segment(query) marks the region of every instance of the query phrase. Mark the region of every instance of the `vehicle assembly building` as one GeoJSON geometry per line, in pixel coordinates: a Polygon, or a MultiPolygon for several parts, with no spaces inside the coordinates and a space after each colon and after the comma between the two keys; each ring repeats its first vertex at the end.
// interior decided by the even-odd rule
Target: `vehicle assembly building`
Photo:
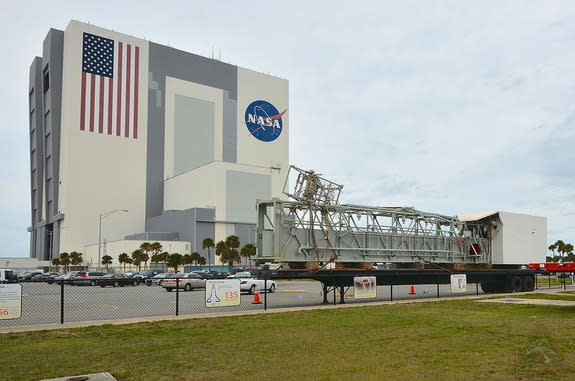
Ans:
{"type": "Polygon", "coordinates": [[[42,56],[34,59],[30,68],[29,94],[31,195],[30,257],[48,261],[63,252],[81,251],[89,264],[98,264],[101,255],[110,254],[116,263],[118,252],[135,250],[142,241],[160,241],[167,251],[185,253],[197,251],[206,256],[201,243],[207,236],[217,242],[232,234],[238,235],[242,244],[255,241],[257,199],[287,198],[282,191],[289,164],[288,81],[81,22],[71,21],[64,31],[51,29],[44,41],[42,56]]]}

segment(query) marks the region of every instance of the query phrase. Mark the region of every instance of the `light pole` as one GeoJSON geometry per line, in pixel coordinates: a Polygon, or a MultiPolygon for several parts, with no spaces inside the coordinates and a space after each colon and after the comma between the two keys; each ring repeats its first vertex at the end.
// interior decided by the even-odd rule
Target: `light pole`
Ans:
{"type": "Polygon", "coordinates": [[[128,210],[126,209],[116,209],[109,212],[100,214],[99,217],[99,233],[98,254],[98,269],[101,269],[101,246],[102,226],[102,218],[117,212],[128,212],[128,210]]]}

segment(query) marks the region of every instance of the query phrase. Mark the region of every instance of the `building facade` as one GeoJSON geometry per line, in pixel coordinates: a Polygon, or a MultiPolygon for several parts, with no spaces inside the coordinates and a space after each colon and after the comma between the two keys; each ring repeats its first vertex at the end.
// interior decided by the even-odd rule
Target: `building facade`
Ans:
{"type": "MultiPolygon", "coordinates": [[[[48,261],[63,252],[80,251],[94,264],[95,253],[87,248],[97,245],[98,261],[104,244],[116,247],[133,246],[134,241],[157,241],[189,244],[189,252],[197,251],[207,256],[200,242],[208,237],[217,242],[232,234],[238,235],[241,243],[255,242],[256,199],[284,198],[282,191],[289,164],[288,81],[81,22],[71,21],[64,31],[51,29],[44,42],[42,56],[34,59],[31,66],[29,92],[30,118],[31,202],[30,257],[48,261]],[[124,246],[121,241],[133,241],[124,246]]],[[[117,253],[106,252],[116,260],[117,253]]]]}

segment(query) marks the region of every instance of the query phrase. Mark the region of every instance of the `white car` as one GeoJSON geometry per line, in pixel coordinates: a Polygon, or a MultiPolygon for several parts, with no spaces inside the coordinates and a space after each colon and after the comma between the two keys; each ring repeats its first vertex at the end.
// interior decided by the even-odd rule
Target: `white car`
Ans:
{"type": "Polygon", "coordinates": [[[256,286],[261,293],[267,285],[267,291],[272,293],[276,291],[277,285],[275,281],[269,280],[265,280],[255,279],[251,273],[247,272],[239,272],[234,275],[231,275],[226,278],[239,279],[240,281],[240,292],[246,292],[250,294],[255,294],[256,286]]]}

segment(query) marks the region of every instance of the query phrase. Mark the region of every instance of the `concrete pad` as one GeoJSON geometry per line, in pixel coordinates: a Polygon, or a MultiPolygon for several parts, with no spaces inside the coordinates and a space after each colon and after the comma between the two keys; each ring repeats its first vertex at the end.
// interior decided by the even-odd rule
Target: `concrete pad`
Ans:
{"type": "Polygon", "coordinates": [[[503,298],[499,299],[487,299],[479,300],[479,302],[492,302],[496,303],[519,304],[526,304],[541,305],[564,306],[575,306],[575,301],[556,300],[544,299],[532,299],[510,298],[503,298]]]}
{"type": "Polygon", "coordinates": [[[107,372],[101,373],[85,375],[73,376],[69,376],[58,378],[44,379],[40,381],[117,381],[117,379],[107,372]]]}

